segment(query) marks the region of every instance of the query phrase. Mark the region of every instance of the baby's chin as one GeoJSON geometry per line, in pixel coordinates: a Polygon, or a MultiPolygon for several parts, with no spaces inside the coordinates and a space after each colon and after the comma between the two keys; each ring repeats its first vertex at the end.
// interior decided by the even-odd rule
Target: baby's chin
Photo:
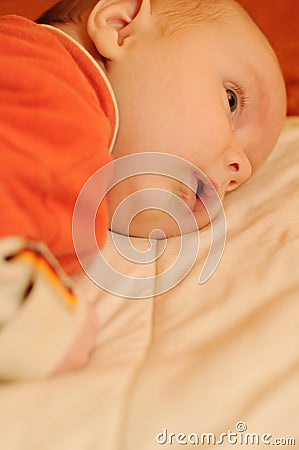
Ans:
{"type": "Polygon", "coordinates": [[[196,204],[196,211],[187,210],[184,215],[174,218],[166,212],[158,210],[152,209],[141,212],[135,216],[128,226],[124,222],[115,220],[110,226],[111,231],[132,237],[142,238],[161,239],[177,237],[203,229],[211,223],[210,217],[205,207],[201,201],[200,204],[196,204]]]}
{"type": "Polygon", "coordinates": [[[195,192],[181,183],[171,180],[171,184],[166,178],[143,177],[141,180],[139,176],[137,185],[132,185],[132,180],[126,180],[126,184],[120,184],[114,187],[107,195],[107,202],[110,219],[110,229],[114,232],[132,237],[160,239],[185,235],[204,228],[217,216],[222,206],[221,199],[213,187],[203,186],[201,190],[195,192]],[[151,186],[155,180],[155,187],[151,186]]]}

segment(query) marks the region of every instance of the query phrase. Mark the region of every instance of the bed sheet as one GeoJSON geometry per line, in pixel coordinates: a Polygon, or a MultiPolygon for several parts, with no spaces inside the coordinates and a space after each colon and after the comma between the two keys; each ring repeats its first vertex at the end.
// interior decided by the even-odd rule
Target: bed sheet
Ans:
{"type": "MultiPolygon", "coordinates": [[[[146,300],[122,299],[101,290],[84,275],[77,277],[77,291],[91,301],[96,301],[102,324],[98,337],[96,350],[86,368],[75,373],[38,381],[1,384],[0,389],[0,449],[7,450],[148,450],[163,448],[195,448],[192,444],[205,433],[212,433],[219,441],[221,433],[236,432],[238,443],[232,446],[224,438],[223,449],[241,448],[242,429],[260,436],[269,432],[271,445],[276,438],[297,439],[297,447],[290,444],[283,448],[298,448],[299,444],[299,360],[299,176],[299,117],[287,119],[279,142],[270,158],[248,183],[225,199],[225,208],[228,228],[226,248],[219,267],[207,283],[199,285],[198,276],[206,258],[210,243],[210,231],[206,228],[201,234],[201,249],[193,269],[181,283],[169,292],[156,296],[153,282],[153,296],[146,300]]],[[[114,248],[111,235],[104,250],[114,267],[133,277],[153,277],[169,268],[179,245],[178,238],[168,240],[167,247],[159,261],[146,265],[125,262],[114,248]]],[[[145,240],[134,239],[134,246],[145,248],[145,240]]],[[[216,448],[216,444],[208,446],[206,437],[204,448],[216,448]]],[[[256,442],[251,448],[262,448],[256,442]]],[[[161,242],[155,245],[157,253],[161,242]]]]}

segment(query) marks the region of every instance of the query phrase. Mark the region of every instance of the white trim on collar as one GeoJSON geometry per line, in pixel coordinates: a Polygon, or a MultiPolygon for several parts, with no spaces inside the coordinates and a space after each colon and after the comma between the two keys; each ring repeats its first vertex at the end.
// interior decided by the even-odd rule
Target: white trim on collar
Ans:
{"type": "Polygon", "coordinates": [[[110,82],[106,74],[102,68],[85,48],[81,44],[68,34],[58,28],[45,24],[41,24],[42,27],[48,28],[55,31],[60,34],[61,34],[68,39],[80,49],[88,58],[92,63],[98,70],[102,77],[111,96],[115,112],[115,127],[113,136],[111,144],[109,149],[109,153],[112,153],[115,143],[117,135],[119,128],[119,114],[117,102],[110,82]]]}

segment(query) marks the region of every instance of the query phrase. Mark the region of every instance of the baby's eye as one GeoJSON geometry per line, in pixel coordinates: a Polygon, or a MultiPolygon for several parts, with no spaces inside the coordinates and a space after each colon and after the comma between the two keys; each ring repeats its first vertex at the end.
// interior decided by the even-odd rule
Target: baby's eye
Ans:
{"type": "Polygon", "coordinates": [[[232,113],[234,113],[236,110],[238,106],[238,97],[237,95],[234,91],[230,89],[226,89],[227,96],[229,105],[231,112],[232,113]]]}

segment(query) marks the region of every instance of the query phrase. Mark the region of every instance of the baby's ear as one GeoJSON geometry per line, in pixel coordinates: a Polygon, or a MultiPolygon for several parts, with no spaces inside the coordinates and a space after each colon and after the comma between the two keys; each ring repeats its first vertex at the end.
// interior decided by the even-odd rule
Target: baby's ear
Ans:
{"type": "Polygon", "coordinates": [[[145,30],[151,22],[151,13],[150,0],[100,0],[91,12],[88,18],[87,25],[87,31],[90,38],[92,40],[100,55],[106,59],[111,60],[119,59],[127,49],[127,45],[141,30],[145,30]]]}

